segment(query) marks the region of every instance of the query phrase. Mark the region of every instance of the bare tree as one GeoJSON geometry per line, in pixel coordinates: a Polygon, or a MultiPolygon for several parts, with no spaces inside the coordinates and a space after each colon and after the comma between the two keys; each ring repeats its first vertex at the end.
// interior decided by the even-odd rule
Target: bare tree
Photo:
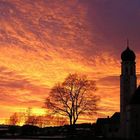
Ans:
{"type": "Polygon", "coordinates": [[[54,119],[55,119],[55,123],[53,124],[56,124],[57,126],[61,126],[69,124],[68,123],[67,119],[63,117],[56,116],[54,119]]]}
{"type": "Polygon", "coordinates": [[[32,114],[32,108],[30,107],[28,107],[25,113],[25,124],[30,125],[37,125],[37,116],[32,114]]]}
{"type": "Polygon", "coordinates": [[[16,112],[12,114],[9,119],[9,124],[12,125],[17,125],[20,121],[20,119],[18,113],[17,114],[16,112]]]}
{"type": "Polygon", "coordinates": [[[30,125],[38,125],[38,120],[37,116],[33,115],[31,116],[29,116],[25,122],[25,124],[30,125]]]}
{"type": "Polygon", "coordinates": [[[99,96],[96,96],[94,93],[96,89],[95,81],[91,80],[88,80],[86,76],[80,76],[76,74],[69,74],[67,78],[64,81],[64,82],[56,84],[51,90],[50,95],[46,99],[45,104],[47,109],[49,109],[55,113],[68,117],[70,125],[74,125],[78,119],[79,117],[79,115],[87,115],[95,113],[97,110],[97,103],[99,100],[99,96]]]}

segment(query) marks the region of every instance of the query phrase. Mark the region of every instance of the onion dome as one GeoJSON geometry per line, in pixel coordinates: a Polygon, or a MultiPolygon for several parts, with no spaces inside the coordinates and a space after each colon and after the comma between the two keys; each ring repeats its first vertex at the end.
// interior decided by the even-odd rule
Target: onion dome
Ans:
{"type": "Polygon", "coordinates": [[[129,48],[128,46],[126,50],[122,52],[121,57],[122,61],[135,61],[136,57],[134,52],[130,49],[129,48]]]}
{"type": "Polygon", "coordinates": [[[130,101],[130,105],[131,104],[139,105],[138,104],[140,105],[140,85],[136,90],[132,97],[130,101]]]}

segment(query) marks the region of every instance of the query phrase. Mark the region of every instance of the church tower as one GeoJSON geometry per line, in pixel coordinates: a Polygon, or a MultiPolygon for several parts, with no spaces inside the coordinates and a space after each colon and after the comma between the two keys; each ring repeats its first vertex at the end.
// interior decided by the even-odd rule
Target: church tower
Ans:
{"type": "Polygon", "coordinates": [[[135,61],[136,57],[134,52],[129,48],[129,45],[127,41],[127,46],[126,50],[122,52],[121,57],[122,62],[121,63],[121,67],[120,84],[120,115],[121,119],[120,122],[121,120],[120,124],[121,122],[120,135],[123,137],[121,138],[126,138],[127,136],[127,107],[129,103],[131,98],[135,91],[137,86],[136,70],[135,61]]]}

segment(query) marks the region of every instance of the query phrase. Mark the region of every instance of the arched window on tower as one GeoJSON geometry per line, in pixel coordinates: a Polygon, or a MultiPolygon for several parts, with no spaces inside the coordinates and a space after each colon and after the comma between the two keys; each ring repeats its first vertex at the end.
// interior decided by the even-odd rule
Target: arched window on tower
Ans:
{"type": "Polygon", "coordinates": [[[130,72],[131,75],[133,75],[133,67],[131,67],[130,72]]]}
{"type": "Polygon", "coordinates": [[[128,67],[125,68],[125,73],[128,74],[128,67]]]}

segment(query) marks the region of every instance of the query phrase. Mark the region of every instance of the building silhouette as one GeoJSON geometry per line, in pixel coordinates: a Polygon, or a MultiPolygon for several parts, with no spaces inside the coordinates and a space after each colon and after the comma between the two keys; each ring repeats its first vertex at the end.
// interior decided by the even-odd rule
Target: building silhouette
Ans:
{"type": "Polygon", "coordinates": [[[132,139],[136,139],[140,138],[140,85],[138,88],[137,86],[136,67],[136,63],[135,61],[136,57],[134,52],[130,49],[129,48],[128,44],[126,50],[122,52],[121,57],[122,60],[121,65],[120,85],[120,137],[123,138],[132,139]]]}
{"type": "Polygon", "coordinates": [[[128,106],[132,106],[130,105],[130,101],[132,97],[135,92],[137,85],[136,70],[135,61],[136,57],[134,52],[131,49],[130,51],[128,44],[126,50],[122,52],[121,57],[122,60],[121,65],[120,85],[120,124],[121,128],[120,129],[120,135],[124,138],[128,138],[129,132],[129,124],[131,120],[129,119],[130,111],[128,115],[128,106]]]}
{"type": "Polygon", "coordinates": [[[99,129],[98,133],[101,132],[99,135],[102,133],[103,136],[108,137],[117,137],[125,139],[140,139],[140,86],[137,87],[136,67],[136,61],[135,63],[136,57],[136,56],[134,52],[129,48],[129,44],[127,42],[127,47],[121,54],[121,66],[120,85],[120,112],[116,112],[111,118],[98,118],[96,124],[99,129]]]}
{"type": "Polygon", "coordinates": [[[120,137],[119,133],[120,127],[120,112],[115,112],[109,119],[109,115],[107,118],[98,118],[96,122],[95,129],[95,133],[97,137],[101,137],[114,138],[118,138],[120,137]]]}

